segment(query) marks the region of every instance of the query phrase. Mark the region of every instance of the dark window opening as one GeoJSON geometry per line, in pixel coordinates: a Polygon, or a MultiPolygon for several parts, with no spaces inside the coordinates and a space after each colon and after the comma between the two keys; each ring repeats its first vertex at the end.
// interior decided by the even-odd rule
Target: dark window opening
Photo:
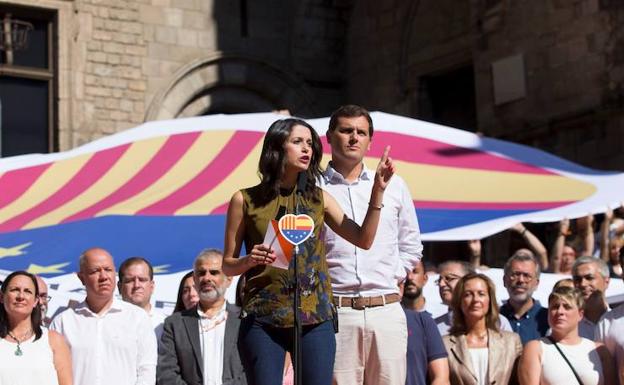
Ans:
{"type": "Polygon", "coordinates": [[[241,37],[248,37],[248,7],[247,0],[240,0],[240,29],[241,37]]]}
{"type": "Polygon", "coordinates": [[[475,91],[473,67],[470,65],[439,74],[423,76],[419,82],[419,89],[418,118],[440,124],[475,132],[477,128],[477,120],[475,91]]]}
{"type": "Polygon", "coordinates": [[[13,31],[26,23],[31,26],[27,32],[27,44],[3,44],[0,48],[0,157],[4,157],[32,153],[47,153],[57,149],[56,128],[56,102],[57,98],[56,81],[56,52],[53,38],[56,32],[56,12],[37,8],[4,5],[0,5],[0,23],[4,41],[6,43],[8,34],[12,38],[19,35],[13,31]]]}

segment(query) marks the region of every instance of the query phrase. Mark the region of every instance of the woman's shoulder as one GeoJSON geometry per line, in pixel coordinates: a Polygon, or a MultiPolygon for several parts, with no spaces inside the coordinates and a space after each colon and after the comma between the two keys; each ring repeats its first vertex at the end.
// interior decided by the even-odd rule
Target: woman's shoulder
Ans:
{"type": "Polygon", "coordinates": [[[493,333],[495,334],[497,333],[499,337],[500,343],[505,345],[514,346],[514,345],[520,349],[522,348],[522,343],[520,337],[517,333],[503,330],[501,330],[493,333]]]}
{"type": "Polygon", "coordinates": [[[259,184],[254,186],[243,188],[235,192],[234,196],[235,195],[239,194],[241,196],[253,196],[257,195],[261,193],[261,185],[259,184]]]}
{"type": "Polygon", "coordinates": [[[448,347],[458,344],[461,337],[461,335],[445,334],[447,335],[443,335],[442,338],[444,345],[448,347]]]}

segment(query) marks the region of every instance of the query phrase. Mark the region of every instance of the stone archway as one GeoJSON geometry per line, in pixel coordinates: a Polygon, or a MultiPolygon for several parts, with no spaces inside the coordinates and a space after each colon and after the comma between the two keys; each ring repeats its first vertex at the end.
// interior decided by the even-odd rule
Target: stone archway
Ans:
{"type": "Polygon", "coordinates": [[[218,113],[266,112],[279,109],[288,109],[293,115],[308,116],[316,114],[313,97],[304,83],[288,72],[261,60],[234,54],[216,53],[209,57],[196,60],[182,67],[174,76],[170,84],[155,95],[148,108],[145,117],[145,121],[168,119],[218,113]]]}

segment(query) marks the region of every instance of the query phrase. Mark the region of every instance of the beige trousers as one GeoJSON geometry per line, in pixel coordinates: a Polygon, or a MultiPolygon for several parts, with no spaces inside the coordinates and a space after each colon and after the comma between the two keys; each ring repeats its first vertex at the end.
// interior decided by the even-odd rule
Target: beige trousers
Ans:
{"type": "Polygon", "coordinates": [[[333,385],[404,385],[406,380],[407,327],[404,312],[399,302],[392,304],[360,310],[344,307],[338,307],[339,332],[336,336],[336,352],[334,370],[333,385]]]}

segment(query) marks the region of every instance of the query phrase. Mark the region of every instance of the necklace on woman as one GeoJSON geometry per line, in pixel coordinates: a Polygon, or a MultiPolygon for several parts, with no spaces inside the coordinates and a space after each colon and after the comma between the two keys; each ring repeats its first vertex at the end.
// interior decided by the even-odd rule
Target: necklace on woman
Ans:
{"type": "Polygon", "coordinates": [[[23,352],[21,348],[21,342],[23,342],[30,336],[33,331],[29,330],[20,337],[22,337],[21,341],[14,335],[9,331],[8,330],[8,335],[17,343],[17,347],[14,353],[17,356],[22,356],[23,352]]]}

